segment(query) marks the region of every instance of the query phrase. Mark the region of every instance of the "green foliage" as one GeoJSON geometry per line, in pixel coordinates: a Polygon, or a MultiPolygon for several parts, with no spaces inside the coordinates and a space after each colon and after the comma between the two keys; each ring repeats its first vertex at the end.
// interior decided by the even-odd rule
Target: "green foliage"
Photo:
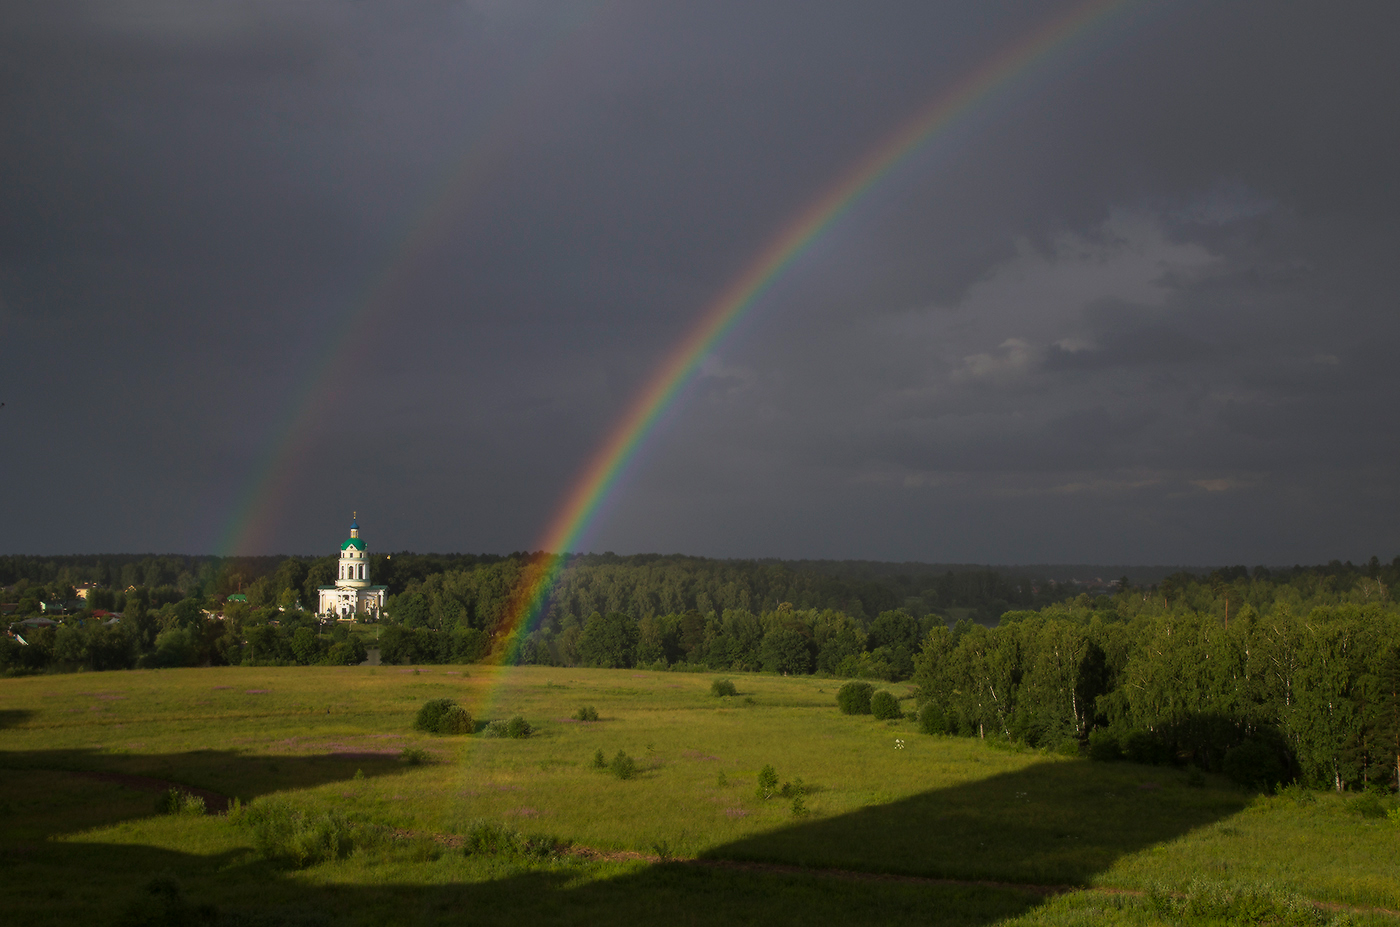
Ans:
{"type": "Polygon", "coordinates": [[[174,927],[193,927],[197,925],[217,923],[218,911],[212,904],[195,905],[188,897],[179,881],[173,873],[166,871],[151,878],[144,886],[141,895],[129,902],[116,922],[117,927],[147,927],[151,925],[170,925],[174,927]]]}
{"type": "Polygon", "coordinates": [[[595,722],[599,720],[599,716],[597,710],[592,706],[583,706],[578,709],[573,719],[584,722],[595,722]]]}
{"type": "Polygon", "coordinates": [[[423,765],[429,762],[430,758],[428,753],[421,748],[411,747],[405,747],[400,754],[400,760],[405,764],[409,766],[416,766],[423,765]]]}
{"type": "Polygon", "coordinates": [[[342,858],[350,854],[357,844],[365,845],[378,839],[378,834],[371,829],[356,827],[340,812],[333,810],[314,811],[305,809],[284,798],[270,797],[254,801],[245,808],[235,823],[252,831],[255,849],[264,859],[302,868],[327,860],[342,858]]]}
{"type": "Polygon", "coordinates": [[[1230,749],[1224,757],[1223,772],[1236,783],[1247,787],[1271,791],[1287,777],[1287,769],[1274,746],[1257,739],[1251,739],[1230,749]]]}
{"type": "Polygon", "coordinates": [[[778,775],[772,765],[765,765],[759,772],[757,780],[757,796],[766,800],[772,797],[778,786],[778,775]]]}
{"type": "Polygon", "coordinates": [[[441,698],[426,701],[415,717],[414,728],[420,731],[439,734],[471,734],[475,728],[474,720],[469,712],[450,698],[441,698]]]}
{"type": "Polygon", "coordinates": [[[878,720],[886,720],[897,719],[903,716],[896,697],[890,692],[886,690],[879,690],[872,695],[869,702],[871,714],[878,720]]]}
{"type": "Polygon", "coordinates": [[[1361,817],[1372,819],[1379,819],[1387,817],[1387,810],[1377,795],[1373,793],[1365,793],[1348,800],[1346,807],[1348,811],[1361,817]]]}
{"type": "Polygon", "coordinates": [[[171,787],[159,794],[155,802],[155,809],[158,814],[191,816],[200,817],[206,814],[206,803],[203,797],[175,787],[171,787]]]}
{"type": "Polygon", "coordinates": [[[436,732],[441,719],[448,709],[456,704],[455,700],[448,698],[431,699],[423,704],[415,717],[414,726],[416,730],[427,732],[436,732]]]}
{"type": "Polygon", "coordinates": [[[607,766],[618,779],[627,780],[635,778],[638,774],[638,768],[635,760],[624,752],[620,750],[607,766]]]}
{"type": "Polygon", "coordinates": [[[601,747],[595,753],[590,765],[596,769],[604,769],[608,768],[608,762],[601,747]]]}
{"type": "Polygon", "coordinates": [[[730,680],[726,678],[720,678],[712,681],[710,689],[710,694],[716,697],[733,696],[737,695],[737,689],[734,683],[730,680]]]}
{"type": "Polygon", "coordinates": [[[595,613],[587,619],[577,643],[579,656],[586,665],[598,667],[625,668],[635,665],[639,633],[636,623],[626,615],[618,612],[611,612],[606,615],[595,613]]]}
{"type": "Polygon", "coordinates": [[[1148,899],[1148,909],[1164,921],[1186,925],[1279,925],[1283,927],[1326,927],[1350,923],[1349,916],[1331,914],[1303,898],[1277,894],[1266,888],[1233,886],[1197,881],[1184,893],[1151,892],[1148,899]]]}
{"type": "Polygon", "coordinates": [[[571,843],[550,835],[528,834],[512,829],[506,825],[478,820],[469,825],[463,837],[462,849],[465,856],[486,856],[540,860],[556,858],[568,849],[571,843]]]}
{"type": "Polygon", "coordinates": [[[926,734],[942,734],[947,733],[947,719],[941,707],[933,702],[928,702],[919,710],[918,719],[920,732],[926,734]]]}
{"type": "Polygon", "coordinates": [[[509,719],[499,719],[489,722],[484,729],[485,736],[495,738],[528,738],[534,733],[534,728],[521,716],[515,716],[509,719]]]}
{"type": "Polygon", "coordinates": [[[1090,733],[1088,741],[1088,755],[1091,760],[1101,762],[1110,762],[1119,760],[1123,758],[1123,752],[1117,737],[1107,729],[1096,729],[1090,733]]]}
{"type": "Polygon", "coordinates": [[[1174,758],[1172,749],[1160,733],[1152,731],[1139,730],[1130,732],[1122,741],[1122,755],[1127,761],[1147,765],[1163,765],[1171,762],[1174,758]]]}
{"type": "Polygon", "coordinates": [[[471,714],[463,707],[459,705],[453,705],[444,712],[438,721],[436,732],[440,734],[472,734],[475,729],[475,723],[471,714]]]}
{"type": "Polygon", "coordinates": [[[793,795],[791,799],[791,812],[794,817],[805,817],[810,813],[805,804],[803,794],[799,793],[793,795]]]}
{"type": "Polygon", "coordinates": [[[851,681],[843,685],[837,693],[837,703],[841,712],[847,714],[870,714],[872,710],[871,706],[873,687],[868,683],[857,681],[851,681]]]}

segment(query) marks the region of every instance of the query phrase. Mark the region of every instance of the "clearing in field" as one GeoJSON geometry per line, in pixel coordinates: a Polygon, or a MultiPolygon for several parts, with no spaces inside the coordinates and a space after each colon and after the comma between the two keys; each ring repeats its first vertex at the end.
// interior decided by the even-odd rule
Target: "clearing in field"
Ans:
{"type": "Polygon", "coordinates": [[[1211,777],[1196,785],[1184,770],[1091,762],[917,732],[912,720],[877,721],[836,711],[837,680],[737,675],[735,695],[714,695],[709,675],[526,667],[436,667],[226,668],[45,676],[0,681],[0,764],[7,788],[0,804],[3,909],[24,924],[117,923],[341,924],[526,923],[1051,923],[1392,922],[1386,911],[1400,909],[1400,828],[1379,801],[1310,793],[1252,796],[1211,777]],[[413,729],[426,700],[450,698],[471,712],[476,734],[440,737],[413,729]],[[529,737],[492,736],[512,717],[528,723],[529,737]]]}

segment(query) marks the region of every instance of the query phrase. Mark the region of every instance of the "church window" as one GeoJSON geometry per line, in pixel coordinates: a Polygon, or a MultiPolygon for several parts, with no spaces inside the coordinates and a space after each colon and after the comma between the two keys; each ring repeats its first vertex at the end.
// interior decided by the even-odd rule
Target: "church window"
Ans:
{"type": "Polygon", "coordinates": [[[358,579],[364,579],[364,565],[360,563],[359,568],[359,572],[358,579]]]}

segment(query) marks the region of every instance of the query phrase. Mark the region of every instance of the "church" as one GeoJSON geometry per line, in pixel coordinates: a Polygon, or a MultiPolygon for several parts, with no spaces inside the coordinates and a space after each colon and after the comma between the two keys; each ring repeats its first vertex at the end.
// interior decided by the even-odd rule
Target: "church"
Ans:
{"type": "Polygon", "coordinates": [[[318,587],[318,600],[317,613],[342,618],[352,618],[359,612],[377,620],[383,612],[387,586],[371,585],[370,565],[364,542],[360,537],[357,518],[352,520],[348,539],[341,544],[336,583],[318,587]]]}

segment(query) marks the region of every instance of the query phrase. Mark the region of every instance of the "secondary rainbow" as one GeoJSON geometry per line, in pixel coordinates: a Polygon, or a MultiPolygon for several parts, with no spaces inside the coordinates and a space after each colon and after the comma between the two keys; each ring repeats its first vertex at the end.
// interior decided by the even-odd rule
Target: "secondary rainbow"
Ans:
{"type": "Polygon", "coordinates": [[[706,310],[645,383],[570,489],[536,548],[547,553],[522,582],[498,631],[503,660],[512,662],[526,634],[539,622],[550,590],[566,563],[566,557],[617,484],[620,476],[659,419],[698,370],[703,361],[778,278],[827,229],[908,156],[1067,43],[1135,2],[1131,0],[1091,0],[1077,5],[984,63],[903,123],[785,226],[706,310]]]}
{"type": "Polygon", "coordinates": [[[248,481],[235,501],[215,550],[222,556],[264,548],[275,514],[284,509],[299,459],[309,450],[310,424],[334,405],[338,372],[345,368],[371,319],[394,305],[395,296],[406,289],[420,263],[445,240],[466,206],[506,155],[504,144],[510,134],[527,121],[531,96],[548,82],[570,39],[596,19],[608,0],[591,0],[558,19],[521,68],[526,76],[512,93],[506,94],[483,124],[484,128],[470,137],[418,202],[415,211],[401,223],[386,258],[366,280],[359,296],[331,327],[316,357],[289,392],[292,399],[284,405],[262,441],[248,481]]]}

